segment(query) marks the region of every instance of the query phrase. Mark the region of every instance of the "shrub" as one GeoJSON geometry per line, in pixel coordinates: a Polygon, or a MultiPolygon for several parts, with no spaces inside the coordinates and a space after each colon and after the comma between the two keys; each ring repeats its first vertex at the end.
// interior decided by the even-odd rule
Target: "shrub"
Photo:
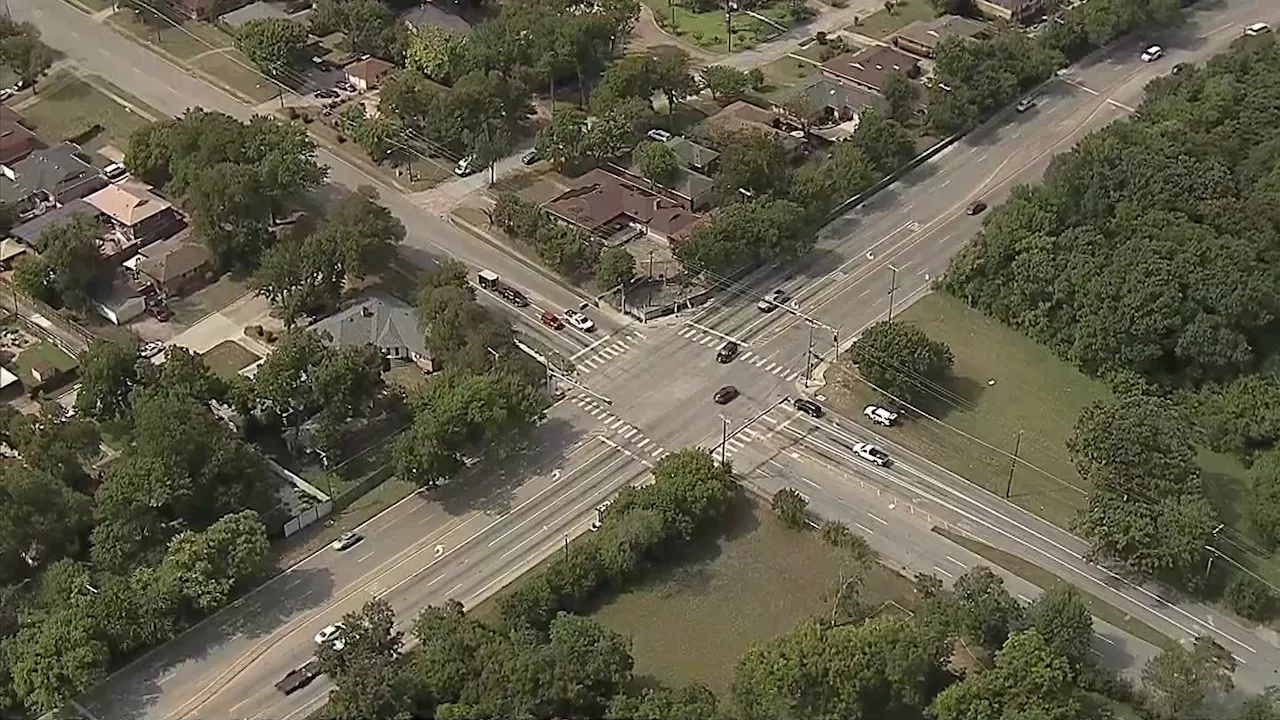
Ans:
{"type": "Polygon", "coordinates": [[[772,498],[771,505],[774,513],[785,526],[798,530],[805,529],[807,522],[806,513],[807,501],[799,492],[790,488],[783,488],[776,492],[772,498]]]}
{"type": "Polygon", "coordinates": [[[1275,607],[1275,596],[1266,585],[1252,576],[1244,574],[1236,574],[1231,579],[1225,591],[1224,597],[1229,607],[1238,614],[1253,621],[1260,622],[1266,621],[1273,615],[1275,607]]]}

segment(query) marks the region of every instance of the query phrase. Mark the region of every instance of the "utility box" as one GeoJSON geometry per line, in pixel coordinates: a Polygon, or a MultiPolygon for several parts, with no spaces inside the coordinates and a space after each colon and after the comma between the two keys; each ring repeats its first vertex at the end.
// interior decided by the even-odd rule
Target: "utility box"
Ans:
{"type": "Polygon", "coordinates": [[[484,289],[497,292],[499,286],[499,276],[494,272],[487,270],[482,270],[478,272],[478,284],[484,289]]]}

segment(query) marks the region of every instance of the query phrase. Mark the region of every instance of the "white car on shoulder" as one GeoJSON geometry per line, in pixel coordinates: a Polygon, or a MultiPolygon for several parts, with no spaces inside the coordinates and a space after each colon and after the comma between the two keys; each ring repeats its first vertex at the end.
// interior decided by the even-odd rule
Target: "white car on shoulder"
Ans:
{"type": "Polygon", "coordinates": [[[593,332],[596,326],[592,320],[584,314],[576,310],[568,309],[563,312],[563,318],[574,327],[584,332],[593,332]]]}
{"type": "Polygon", "coordinates": [[[1141,54],[1140,59],[1144,62],[1152,62],[1163,56],[1164,52],[1162,46],[1154,45],[1148,48],[1141,54]]]}
{"type": "Polygon", "coordinates": [[[853,452],[862,459],[875,465],[883,467],[889,465],[891,461],[889,455],[881,449],[871,444],[859,442],[853,445],[853,452]]]}
{"type": "Polygon", "coordinates": [[[1270,32],[1271,28],[1267,23],[1259,22],[1260,23],[1255,23],[1245,28],[1244,33],[1245,36],[1259,36],[1270,32]]]}
{"type": "Polygon", "coordinates": [[[869,405],[864,408],[863,414],[872,422],[887,427],[893,426],[898,418],[900,414],[885,408],[874,405],[869,405]]]}

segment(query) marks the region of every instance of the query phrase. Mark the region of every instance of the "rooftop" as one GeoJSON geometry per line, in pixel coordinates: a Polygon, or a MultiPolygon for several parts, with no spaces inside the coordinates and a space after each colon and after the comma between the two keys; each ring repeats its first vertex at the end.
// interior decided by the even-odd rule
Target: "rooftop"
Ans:
{"type": "Polygon", "coordinates": [[[708,167],[719,157],[720,153],[697,143],[684,137],[674,137],[664,143],[667,147],[673,151],[682,165],[697,169],[702,169],[708,167]]]}
{"type": "Polygon", "coordinates": [[[879,92],[890,74],[897,74],[907,78],[917,73],[919,64],[918,59],[899,50],[885,46],[878,46],[854,53],[846,53],[826,61],[821,66],[824,72],[849,80],[879,92]]]}
{"type": "Polygon", "coordinates": [[[686,209],[682,204],[632,183],[626,182],[600,169],[594,169],[581,177],[575,186],[547,203],[548,209],[573,222],[594,231],[619,223],[640,223],[653,231],[670,239],[682,238],[690,232],[695,224],[702,216],[686,209]]]}
{"type": "Polygon", "coordinates": [[[132,227],[159,213],[172,208],[171,203],[153,194],[148,186],[131,183],[124,183],[116,185],[109,185],[85,198],[86,202],[123,225],[132,227]]]}
{"type": "Polygon", "coordinates": [[[803,89],[804,94],[811,100],[818,109],[827,108],[847,108],[856,112],[869,106],[878,110],[886,109],[888,104],[882,97],[853,84],[826,77],[820,77],[803,89]]]}
{"type": "Polygon", "coordinates": [[[803,144],[803,139],[796,137],[773,125],[777,118],[776,114],[745,101],[736,101],[705,120],[709,125],[730,131],[751,130],[772,135],[783,143],[790,151],[803,144]]]}
{"type": "Polygon", "coordinates": [[[411,307],[393,299],[374,296],[366,299],[341,311],[314,323],[310,329],[327,335],[330,342],[339,347],[360,347],[370,343],[384,350],[396,349],[407,350],[420,357],[429,357],[423,334],[419,329],[411,307]]]}
{"type": "Polygon", "coordinates": [[[150,244],[142,253],[143,257],[137,264],[137,269],[149,277],[163,284],[180,279],[195,270],[209,263],[212,257],[207,247],[202,243],[190,239],[189,228],[169,239],[150,244]]]}
{"type": "Polygon", "coordinates": [[[30,155],[11,166],[2,166],[7,169],[6,174],[29,191],[44,191],[48,193],[67,190],[81,184],[97,183],[106,184],[99,172],[81,157],[81,149],[73,143],[64,143],[54,147],[33,151],[30,155]]]}
{"type": "Polygon", "coordinates": [[[387,74],[396,68],[393,64],[379,58],[369,57],[351,64],[344,68],[344,72],[347,76],[363,80],[366,84],[375,85],[387,74]]]}
{"type": "Polygon", "coordinates": [[[33,247],[38,247],[39,236],[47,229],[71,222],[75,216],[82,214],[96,219],[101,213],[95,208],[81,199],[77,199],[55,208],[11,229],[10,235],[33,247]]]}
{"type": "Polygon", "coordinates": [[[988,32],[989,26],[981,22],[953,15],[945,15],[934,19],[913,22],[897,33],[898,37],[925,48],[933,49],[945,39],[953,37],[974,38],[988,32]]]}
{"type": "Polygon", "coordinates": [[[462,34],[470,33],[471,25],[465,19],[453,13],[447,11],[430,2],[424,2],[418,6],[407,9],[401,13],[399,17],[412,28],[417,29],[428,27],[436,27],[462,34]]]}

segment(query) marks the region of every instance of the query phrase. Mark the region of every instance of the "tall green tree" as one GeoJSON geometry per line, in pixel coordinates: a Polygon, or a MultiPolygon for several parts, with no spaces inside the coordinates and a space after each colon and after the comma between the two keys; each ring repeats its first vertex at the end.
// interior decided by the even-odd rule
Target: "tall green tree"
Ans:
{"type": "Polygon", "coordinates": [[[250,20],[236,29],[233,38],[235,46],[257,65],[261,71],[271,76],[282,77],[292,68],[300,64],[308,39],[308,30],[303,24],[289,19],[272,17],[250,20]]]}
{"type": "Polygon", "coordinates": [[[1148,699],[1147,707],[1158,717],[1169,720],[1188,720],[1199,717],[1207,702],[1217,694],[1229,692],[1235,687],[1232,678],[1236,663],[1232,655],[1209,637],[1199,637],[1189,648],[1178,645],[1167,649],[1149,660],[1142,670],[1143,685],[1148,699]]]}
{"type": "Polygon", "coordinates": [[[909,402],[935,398],[945,401],[948,397],[945,384],[949,378],[954,359],[950,349],[945,343],[931,339],[917,326],[905,323],[884,321],[870,326],[854,344],[847,356],[849,363],[856,365],[861,376],[869,383],[894,398],[909,402]]]}

